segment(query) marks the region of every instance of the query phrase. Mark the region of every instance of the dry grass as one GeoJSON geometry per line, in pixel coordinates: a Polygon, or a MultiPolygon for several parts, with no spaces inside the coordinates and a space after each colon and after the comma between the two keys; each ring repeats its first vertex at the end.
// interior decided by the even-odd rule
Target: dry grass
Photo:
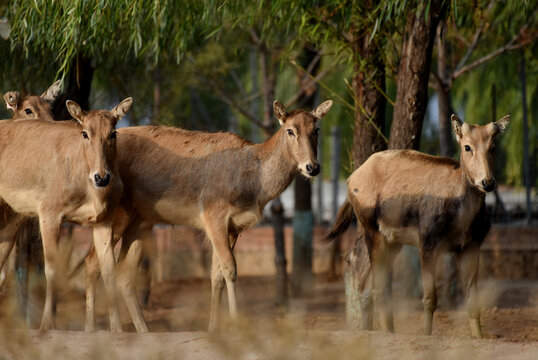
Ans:
{"type": "MultiPolygon", "coordinates": [[[[420,302],[417,298],[403,301],[396,290],[395,322],[396,334],[384,334],[378,331],[347,331],[344,321],[343,289],[341,283],[317,283],[314,295],[309,298],[292,300],[287,313],[275,307],[272,301],[273,295],[272,278],[240,278],[238,285],[238,294],[242,318],[237,324],[224,324],[224,331],[213,334],[204,331],[207,325],[209,305],[209,283],[205,280],[182,281],[159,284],[153,287],[150,304],[143,310],[153,333],[147,334],[126,333],[114,334],[104,331],[89,334],[79,330],[83,328],[84,295],[77,290],[63,295],[58,308],[58,327],[64,329],[42,333],[36,330],[27,330],[17,316],[15,302],[10,300],[9,287],[0,290],[0,359],[146,359],[401,359],[491,359],[495,358],[534,359],[538,354],[538,283],[529,281],[515,283],[494,281],[482,283],[480,287],[483,301],[483,324],[486,340],[473,340],[468,337],[469,330],[465,310],[438,310],[434,320],[434,336],[422,336],[423,321],[420,302]]],[[[98,304],[99,327],[106,328],[106,311],[104,302],[101,298],[98,304]]],[[[123,318],[126,324],[129,318],[124,312],[123,318]]]]}

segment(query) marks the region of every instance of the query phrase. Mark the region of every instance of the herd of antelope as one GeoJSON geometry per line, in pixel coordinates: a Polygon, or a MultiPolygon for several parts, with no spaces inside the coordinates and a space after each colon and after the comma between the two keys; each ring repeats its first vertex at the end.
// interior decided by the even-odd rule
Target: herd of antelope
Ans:
{"type": "MultiPolygon", "coordinates": [[[[50,105],[61,91],[60,83],[56,82],[40,96],[20,96],[17,91],[4,94],[7,106],[13,113],[12,119],[0,122],[0,270],[8,257],[24,219],[38,217],[43,246],[46,282],[45,304],[40,329],[54,329],[53,306],[57,290],[66,283],[65,266],[60,260],[58,244],[62,222],[68,222],[92,227],[94,244],[86,259],[86,331],[94,331],[96,282],[102,277],[105,285],[111,331],[122,332],[118,303],[118,289],[138,332],[147,332],[148,328],[135,294],[135,276],[142,257],[143,242],[151,239],[153,225],[158,223],[193,226],[205,232],[213,247],[209,331],[218,329],[222,291],[226,286],[231,320],[238,316],[235,288],[237,273],[233,250],[239,234],[260,220],[264,206],[283,192],[298,173],[310,179],[320,173],[317,157],[318,122],[331,109],[332,101],[325,101],[311,112],[299,110],[289,111],[277,100],[272,106],[281,128],[262,144],[253,144],[238,136],[227,132],[208,133],[161,126],[143,126],[115,129],[116,124],[130,109],[133,100],[128,97],[111,110],[84,111],[77,103],[67,100],[66,106],[74,121],[54,121],[50,105]],[[122,241],[118,259],[114,258],[114,248],[120,237],[122,241]]],[[[480,317],[477,294],[478,249],[490,227],[485,208],[485,193],[496,188],[493,174],[494,138],[507,127],[509,116],[485,126],[469,125],[453,115],[452,123],[461,151],[461,162],[408,150],[379,152],[373,155],[348,178],[348,198],[340,210],[328,238],[335,238],[346,230],[355,215],[363,229],[372,271],[364,274],[365,299],[373,294],[383,330],[393,331],[391,288],[392,262],[404,243],[419,247],[424,289],[424,304],[427,334],[431,334],[432,318],[436,307],[435,264],[440,252],[455,251],[459,256],[463,286],[466,296],[472,336],[481,338],[480,317]]],[[[371,307],[361,304],[364,329],[372,329],[371,307]]]]}

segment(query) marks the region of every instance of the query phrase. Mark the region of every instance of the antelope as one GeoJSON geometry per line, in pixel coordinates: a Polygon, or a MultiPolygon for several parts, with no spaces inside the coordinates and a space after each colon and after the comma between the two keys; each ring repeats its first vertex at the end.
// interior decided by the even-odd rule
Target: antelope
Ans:
{"type": "MultiPolygon", "coordinates": [[[[115,263],[111,245],[113,227],[112,214],[121,197],[122,185],[116,162],[116,135],[115,126],[118,120],[126,114],[132,103],[132,98],[126,98],[111,111],[103,110],[85,112],[73,100],[65,103],[75,121],[51,122],[38,120],[4,120],[0,124],[0,197],[15,212],[24,216],[38,217],[43,244],[45,265],[46,287],[45,304],[40,329],[45,330],[54,328],[53,307],[55,289],[61,285],[64,275],[58,265],[58,243],[61,223],[66,221],[92,227],[95,245],[100,265],[110,277],[103,276],[109,302],[110,326],[112,331],[121,331],[121,322],[116,307],[115,263]]],[[[0,269],[13,247],[13,239],[0,239],[0,269]]]]}
{"type": "MultiPolygon", "coordinates": [[[[496,184],[493,172],[495,137],[504,131],[509,122],[509,116],[483,126],[471,125],[462,122],[456,115],[452,115],[451,120],[461,151],[460,162],[448,158],[432,156],[411,150],[389,150],[374,154],[348,178],[347,200],[338,212],[335,222],[327,238],[332,239],[345,231],[350,224],[354,213],[362,226],[371,264],[375,306],[379,307],[381,327],[385,331],[394,332],[391,292],[392,264],[403,244],[417,246],[419,250],[424,291],[423,300],[425,315],[425,334],[430,335],[432,331],[432,321],[437,302],[435,287],[435,264],[440,253],[454,250],[458,255],[462,285],[467,301],[467,308],[472,336],[481,338],[480,313],[477,295],[477,277],[480,246],[490,228],[490,221],[485,208],[485,194],[493,190],[496,184]]],[[[362,314],[371,319],[371,314],[362,314]]]]}
{"type": "Polygon", "coordinates": [[[28,95],[24,97],[20,96],[19,92],[15,91],[10,91],[3,95],[6,102],[7,108],[13,112],[12,119],[37,119],[49,121],[54,121],[51,111],[51,105],[60,92],[61,90],[61,81],[59,80],[54,83],[40,96],[32,95],[28,95]]]}
{"type": "MultiPolygon", "coordinates": [[[[19,92],[15,91],[11,91],[4,94],[7,109],[12,110],[12,119],[39,119],[45,121],[54,121],[51,111],[51,105],[61,90],[61,80],[54,83],[40,96],[34,95],[20,96],[19,92]]],[[[17,213],[13,212],[11,208],[0,200],[0,237],[4,240],[0,240],[0,242],[7,241],[15,242],[18,236],[28,236],[36,238],[39,234],[35,234],[38,230],[33,222],[17,213]]]]}
{"type": "MultiPolygon", "coordinates": [[[[330,100],[321,104],[311,112],[296,110],[288,113],[284,106],[276,100],[273,105],[274,113],[282,127],[270,138],[262,144],[252,144],[232,134],[211,134],[160,127],[145,127],[123,128],[119,130],[118,145],[118,165],[124,185],[124,195],[116,211],[114,232],[115,240],[123,235],[117,273],[118,285],[138,332],[147,332],[147,326],[136,299],[134,288],[134,279],[141,255],[141,241],[150,237],[153,224],[158,223],[193,226],[205,231],[212,245],[211,303],[209,329],[215,330],[219,321],[222,289],[227,288],[230,317],[234,320],[238,315],[236,300],[236,280],[237,274],[233,248],[241,231],[253,225],[260,219],[264,206],[287,188],[298,172],[310,179],[321,171],[317,157],[318,128],[315,123],[327,114],[332,105],[330,100]],[[133,155],[138,160],[132,161],[133,155]]],[[[88,284],[87,297],[87,330],[93,330],[93,293],[99,269],[91,253],[86,260],[88,284]]]]}

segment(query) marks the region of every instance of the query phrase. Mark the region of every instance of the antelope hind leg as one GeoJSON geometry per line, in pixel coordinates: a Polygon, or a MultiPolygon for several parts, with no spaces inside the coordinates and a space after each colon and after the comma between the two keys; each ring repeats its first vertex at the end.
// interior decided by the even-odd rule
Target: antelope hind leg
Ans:
{"type": "Polygon", "coordinates": [[[432,331],[432,327],[433,315],[437,306],[437,301],[435,285],[435,270],[436,264],[434,251],[426,251],[421,247],[420,252],[421,271],[423,283],[423,289],[424,293],[423,298],[423,302],[425,314],[425,335],[431,335],[432,331]]]}
{"type": "Polygon", "coordinates": [[[467,299],[467,309],[471,330],[471,336],[477,338],[482,338],[482,333],[480,321],[480,310],[478,298],[477,281],[479,258],[479,246],[472,243],[465,248],[459,256],[461,280],[465,296],[467,299]]]}

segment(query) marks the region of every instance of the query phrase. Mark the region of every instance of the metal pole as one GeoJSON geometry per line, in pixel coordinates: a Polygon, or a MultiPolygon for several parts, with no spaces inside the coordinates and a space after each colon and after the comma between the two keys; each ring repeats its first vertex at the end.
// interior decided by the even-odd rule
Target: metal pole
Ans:
{"type": "Polygon", "coordinates": [[[526,191],[526,224],[530,226],[532,219],[531,199],[530,186],[531,188],[530,179],[530,164],[528,151],[529,149],[529,134],[527,112],[526,80],[525,57],[522,51],[522,57],[521,61],[520,72],[522,91],[523,115],[523,126],[524,166],[524,176],[526,191]]]}
{"type": "Polygon", "coordinates": [[[331,156],[332,171],[331,172],[332,175],[331,178],[333,188],[332,209],[332,217],[334,218],[336,215],[339,207],[338,200],[338,183],[340,171],[340,156],[341,138],[340,129],[337,125],[331,128],[331,134],[333,138],[333,146],[331,156]]]}
{"type": "MultiPolygon", "coordinates": [[[[323,222],[323,177],[320,173],[316,180],[317,184],[317,210],[318,208],[317,215],[317,223],[320,224],[323,222]]],[[[322,141],[318,141],[318,149],[317,154],[318,160],[321,165],[322,161],[322,141]]]]}

